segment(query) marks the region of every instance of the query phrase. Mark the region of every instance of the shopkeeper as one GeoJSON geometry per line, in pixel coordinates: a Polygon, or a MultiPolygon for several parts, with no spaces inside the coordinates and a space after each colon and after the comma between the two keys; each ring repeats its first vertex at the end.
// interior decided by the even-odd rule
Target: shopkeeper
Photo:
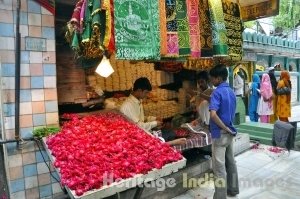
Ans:
{"type": "MultiPolygon", "coordinates": [[[[137,79],[134,83],[132,92],[130,95],[120,107],[120,111],[140,127],[149,133],[154,127],[160,127],[162,124],[162,120],[158,118],[151,116],[145,118],[144,113],[142,102],[142,99],[147,98],[148,95],[152,88],[150,81],[145,77],[142,77],[137,79]]],[[[167,142],[171,145],[183,144],[187,141],[186,140],[185,138],[175,139],[167,142]]]]}
{"type": "Polygon", "coordinates": [[[200,71],[196,76],[197,82],[198,88],[199,86],[199,91],[196,97],[196,104],[198,115],[199,117],[197,121],[200,122],[201,126],[206,127],[209,125],[210,116],[209,107],[210,97],[213,91],[213,88],[210,87],[209,82],[209,75],[207,71],[200,71]]]}

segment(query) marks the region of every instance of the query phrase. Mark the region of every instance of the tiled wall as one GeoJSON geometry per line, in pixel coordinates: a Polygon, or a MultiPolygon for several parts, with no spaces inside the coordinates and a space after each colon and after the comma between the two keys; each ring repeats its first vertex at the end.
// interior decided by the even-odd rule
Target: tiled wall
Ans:
{"type": "MultiPolygon", "coordinates": [[[[58,126],[58,107],[57,98],[56,73],[55,39],[54,16],[49,12],[33,0],[21,0],[20,28],[21,36],[21,80],[20,103],[20,134],[23,138],[31,137],[34,128],[42,126],[58,126]],[[29,51],[25,49],[25,37],[46,38],[46,52],[29,51]]],[[[44,162],[36,144],[32,142],[26,142],[21,150],[17,150],[15,143],[6,144],[8,165],[8,178],[11,198],[21,199],[25,198],[29,199],[40,198],[50,198],[62,192],[58,183],[51,176],[48,168],[44,162]]],[[[15,32],[16,10],[16,0],[0,0],[0,54],[2,73],[2,86],[4,121],[6,139],[14,139],[15,135],[15,50],[15,32]]],[[[47,162],[49,165],[49,160],[44,150],[47,162]]],[[[52,168],[52,172],[57,178],[57,175],[52,168]]]]}

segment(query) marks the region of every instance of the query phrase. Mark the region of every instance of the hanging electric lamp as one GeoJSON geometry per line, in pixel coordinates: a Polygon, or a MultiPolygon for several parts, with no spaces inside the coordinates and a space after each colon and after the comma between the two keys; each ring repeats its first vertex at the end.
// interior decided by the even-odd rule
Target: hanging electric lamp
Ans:
{"type": "Polygon", "coordinates": [[[95,72],[101,76],[106,78],[111,75],[114,71],[113,67],[112,67],[110,62],[106,55],[105,51],[104,50],[102,59],[101,61],[97,67],[95,72]]]}

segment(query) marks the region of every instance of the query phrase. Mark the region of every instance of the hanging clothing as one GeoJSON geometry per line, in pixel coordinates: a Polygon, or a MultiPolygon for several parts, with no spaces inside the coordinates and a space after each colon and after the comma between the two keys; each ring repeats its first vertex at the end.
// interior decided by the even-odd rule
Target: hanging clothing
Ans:
{"type": "Polygon", "coordinates": [[[189,0],[191,1],[186,1],[187,5],[187,11],[188,17],[190,42],[191,53],[191,57],[195,58],[199,58],[201,55],[200,48],[201,50],[200,37],[200,32],[199,19],[198,10],[199,4],[199,0],[189,0]]]}
{"type": "Polygon", "coordinates": [[[272,88],[269,76],[268,74],[263,74],[262,77],[260,93],[261,96],[260,96],[257,109],[257,113],[259,114],[261,118],[261,122],[267,123],[269,122],[266,118],[270,119],[269,118],[269,116],[273,114],[273,106],[272,99],[273,95],[272,88]]]}
{"type": "Polygon", "coordinates": [[[258,75],[257,74],[253,74],[252,78],[252,82],[250,88],[249,106],[248,109],[249,113],[250,121],[257,122],[259,117],[257,111],[258,102],[260,97],[260,94],[258,90],[260,89],[260,79],[258,75]]]}
{"type": "Polygon", "coordinates": [[[160,28],[160,41],[161,43],[160,52],[162,56],[166,55],[168,53],[167,44],[167,27],[166,10],[166,2],[164,1],[159,1],[159,6],[160,28]]]}
{"type": "Polygon", "coordinates": [[[178,26],[176,18],[176,0],[169,0],[164,2],[166,2],[166,18],[167,24],[166,22],[167,30],[167,52],[166,57],[178,57],[179,55],[179,40],[177,30],[178,30],[178,26]]]}
{"type": "Polygon", "coordinates": [[[116,53],[116,59],[142,60],[160,60],[160,49],[159,10],[159,4],[157,0],[142,0],[140,1],[114,1],[115,31],[115,39],[117,52],[116,53]]]}
{"type": "Polygon", "coordinates": [[[115,51],[115,47],[114,28],[114,9],[113,0],[104,0],[103,2],[102,9],[106,11],[105,13],[106,15],[106,23],[104,39],[103,44],[104,47],[111,52],[113,52],[115,51]]]}
{"type": "Polygon", "coordinates": [[[242,35],[243,31],[243,27],[240,15],[239,5],[229,0],[222,0],[222,3],[224,15],[224,19],[226,30],[228,42],[227,41],[228,49],[228,55],[230,56],[231,60],[238,61],[242,60],[243,40],[242,35]]]}
{"type": "MultiPolygon", "coordinates": [[[[278,117],[285,118],[291,117],[291,94],[286,94],[282,95],[278,95],[277,100],[277,113],[278,117]]],[[[285,87],[289,87],[291,90],[290,76],[288,71],[283,71],[282,70],[280,79],[278,82],[277,89],[278,89],[285,87]]]]}
{"type": "Polygon", "coordinates": [[[200,35],[201,53],[201,57],[210,57],[213,55],[212,44],[212,25],[210,19],[210,13],[209,9],[208,0],[199,0],[198,8],[199,22],[201,28],[200,35]]]}
{"type": "Polygon", "coordinates": [[[178,31],[177,29],[178,34],[179,54],[179,56],[190,56],[191,51],[190,48],[189,28],[189,25],[187,15],[187,9],[186,0],[176,0],[176,18],[178,26],[178,31]]]}
{"type": "Polygon", "coordinates": [[[212,37],[213,49],[214,55],[221,56],[227,56],[228,54],[227,38],[223,11],[222,4],[221,0],[208,0],[209,6],[209,8],[211,12],[212,35],[214,35],[212,37]]]}

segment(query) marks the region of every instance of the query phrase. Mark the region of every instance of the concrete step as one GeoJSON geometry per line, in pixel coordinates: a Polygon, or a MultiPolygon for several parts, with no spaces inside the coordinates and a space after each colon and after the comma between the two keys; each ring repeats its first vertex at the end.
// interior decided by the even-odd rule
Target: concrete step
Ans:
{"type": "Polygon", "coordinates": [[[242,128],[236,127],[238,128],[236,128],[238,132],[251,134],[252,133],[253,133],[260,135],[258,134],[263,135],[267,134],[265,135],[269,136],[273,134],[273,131],[266,131],[263,129],[257,130],[242,128]]]}
{"type": "MultiPolygon", "coordinates": [[[[255,139],[264,138],[268,140],[272,140],[272,139],[274,124],[265,123],[253,122],[246,122],[248,123],[243,123],[239,125],[236,125],[237,131],[243,133],[247,133],[250,135],[250,139],[255,139]]],[[[297,132],[296,134],[295,141],[300,141],[300,128],[297,128],[297,132]]],[[[268,142],[270,141],[265,141],[268,142]]]]}
{"type": "Polygon", "coordinates": [[[250,135],[250,137],[253,136],[258,136],[268,138],[272,138],[273,134],[272,133],[268,133],[256,131],[247,130],[243,129],[237,131],[240,133],[246,133],[250,135]]]}
{"type": "Polygon", "coordinates": [[[254,140],[259,141],[259,143],[268,145],[272,145],[272,138],[268,138],[259,136],[250,135],[250,140],[254,140]]]}
{"type": "Polygon", "coordinates": [[[255,131],[267,132],[272,133],[273,131],[274,126],[275,125],[266,123],[252,122],[246,122],[248,123],[243,123],[239,125],[236,125],[236,128],[241,129],[243,129],[255,131]]]}

